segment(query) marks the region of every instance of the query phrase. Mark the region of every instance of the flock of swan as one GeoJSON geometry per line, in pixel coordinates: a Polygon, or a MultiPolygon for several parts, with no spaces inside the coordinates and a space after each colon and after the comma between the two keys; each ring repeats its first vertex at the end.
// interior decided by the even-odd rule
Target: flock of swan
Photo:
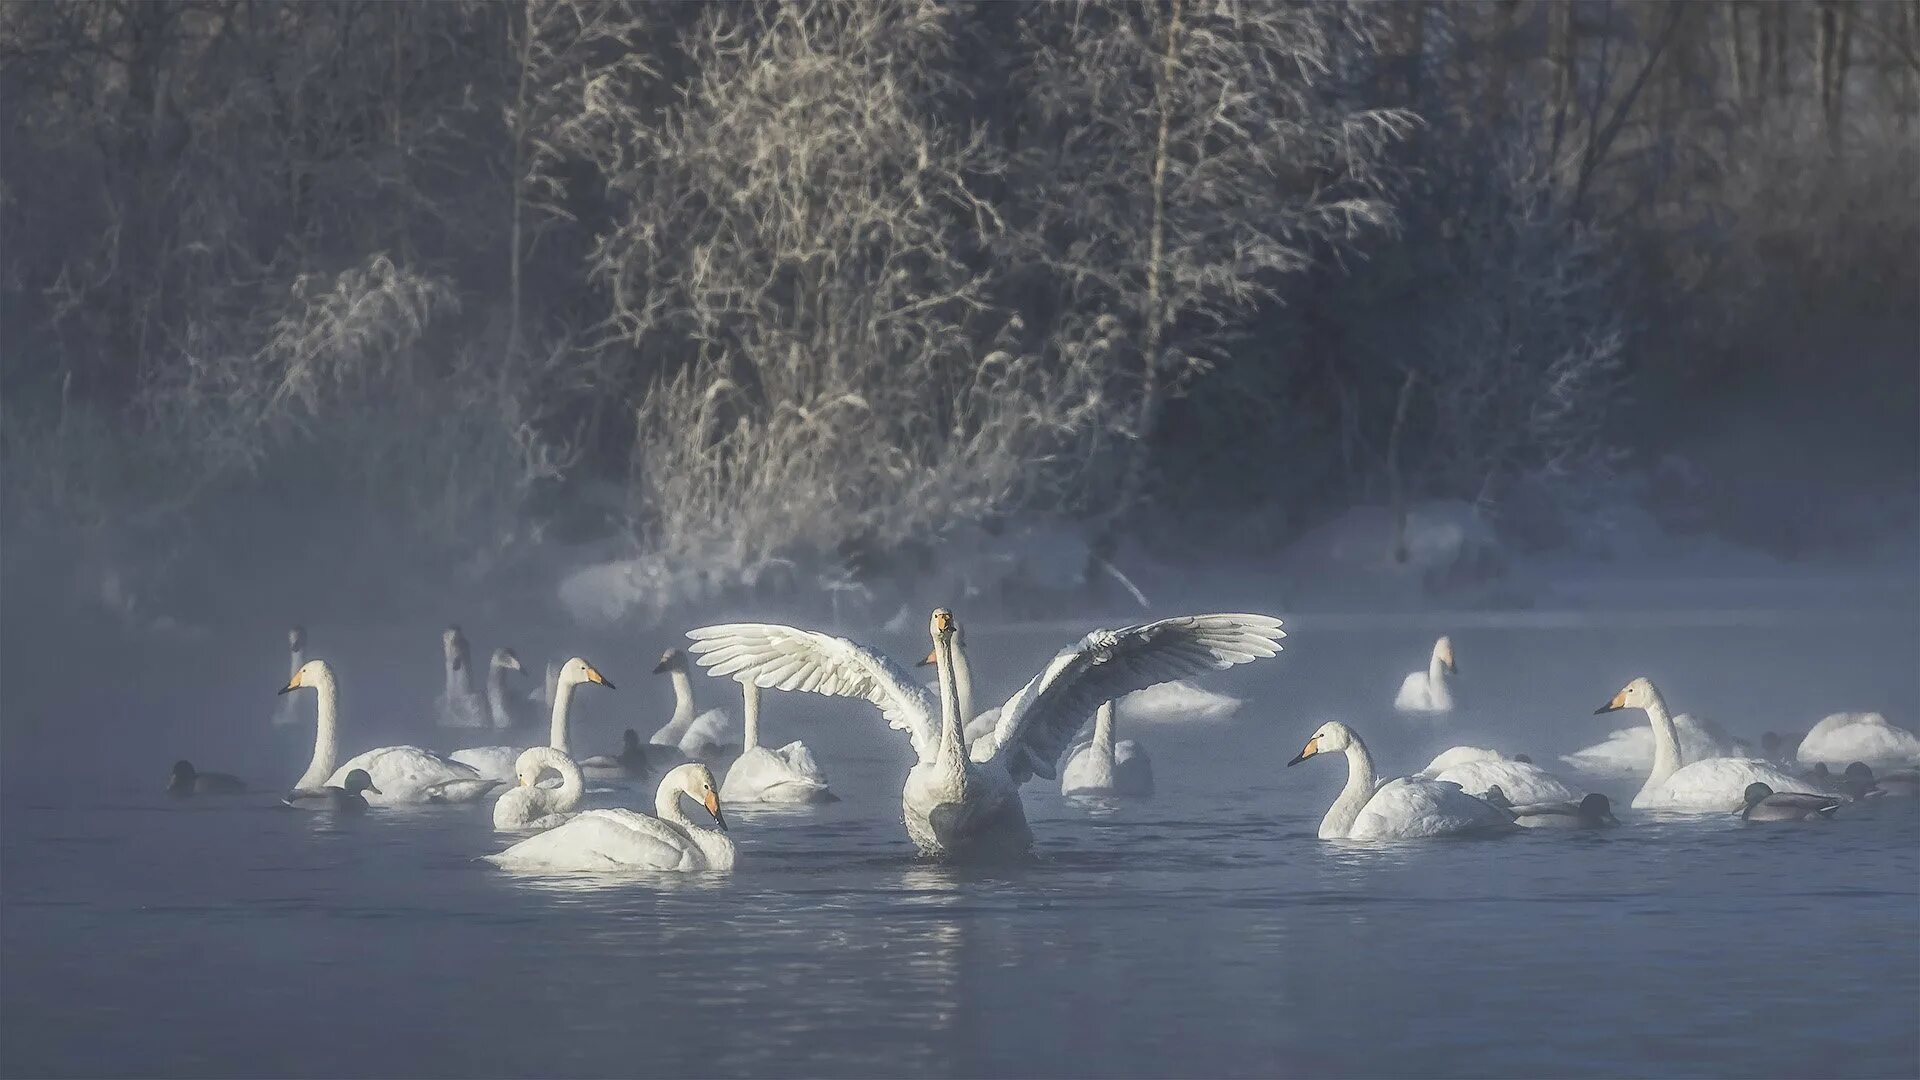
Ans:
{"type": "MultiPolygon", "coordinates": [[[[484,858],[505,870],[535,873],[618,870],[691,871],[732,869],[738,857],[722,807],[729,804],[825,802],[836,798],[815,755],[798,740],[775,749],[761,745],[760,702],[765,689],[865,700],[908,741],[915,757],[900,794],[905,831],[922,855],[948,859],[1019,857],[1033,845],[1020,791],[1034,777],[1057,781],[1063,794],[1127,797],[1151,794],[1155,780],[1144,748],[1114,735],[1125,704],[1155,694],[1184,712],[1220,715],[1238,703],[1186,681],[1280,655],[1282,621],[1258,614],[1203,614],[1090,633],[1056,654],[1003,705],[976,713],[964,636],[952,612],[938,608],[930,619],[932,687],[878,649],[823,632],[769,623],[714,624],[689,631],[690,647],[664,652],[654,673],[671,676],[675,714],[645,743],[629,728],[618,753],[579,757],[569,733],[574,693],[583,686],[614,687],[593,664],[578,656],[548,667],[546,684],[531,700],[510,693],[503,672],[523,669],[510,649],[492,653],[484,696],[473,687],[469,645],[456,627],[443,635],[447,682],[436,706],[443,727],[500,730],[522,727],[535,700],[548,714],[545,745],[480,745],[439,752],[410,745],[375,747],[340,762],[339,698],[335,670],[323,659],[307,658],[304,632],[290,634],[291,671],[274,721],[295,722],[286,694],[311,689],[316,703],[313,757],[284,799],[287,806],[357,814],[373,806],[491,803],[494,828],[518,841],[484,858]],[[743,710],[740,740],[723,710],[695,713],[692,677],[695,667],[740,685],[743,710]],[[652,813],[620,807],[580,809],[591,783],[658,778],[652,813]]],[[[1821,721],[1797,744],[1797,763],[1778,755],[1783,739],[1769,735],[1767,758],[1724,746],[1717,730],[1672,713],[1652,681],[1637,677],[1594,712],[1640,710],[1648,722],[1562,760],[1585,773],[1641,770],[1647,777],[1630,805],[1636,810],[1736,814],[1752,822],[1823,818],[1856,799],[1920,796],[1920,739],[1876,713],[1840,713],[1821,721]]],[[[1347,723],[1321,723],[1288,766],[1337,752],[1347,759],[1347,781],[1317,828],[1321,839],[1390,840],[1619,825],[1608,799],[1517,755],[1483,747],[1453,746],[1414,775],[1381,779],[1366,741],[1347,723]]],[[[1441,637],[1425,671],[1408,674],[1394,702],[1402,712],[1432,719],[1454,710],[1452,641],[1441,637]]],[[[245,791],[243,781],[180,761],[168,788],[179,796],[245,791]]]]}

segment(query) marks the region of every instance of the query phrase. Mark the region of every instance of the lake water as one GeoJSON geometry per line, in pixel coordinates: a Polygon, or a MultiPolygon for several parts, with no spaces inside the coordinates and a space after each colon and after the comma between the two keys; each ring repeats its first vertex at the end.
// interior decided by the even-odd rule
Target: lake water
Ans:
{"type": "MultiPolygon", "coordinates": [[[[137,679],[83,703],[153,699],[151,723],[98,720],[99,739],[10,686],[8,739],[0,832],[0,1066],[8,1076],[930,1075],[1912,1076],[1920,1064],[1920,804],[1882,802],[1831,822],[1759,828],[1725,817],[1658,820],[1623,809],[1637,783],[1607,783],[1625,826],[1607,833],[1367,846],[1319,842],[1313,830],[1345,775],[1337,756],[1282,768],[1321,719],[1344,718],[1366,735],[1386,770],[1417,769],[1436,748],[1477,739],[1542,759],[1598,740],[1641,714],[1590,715],[1629,676],[1650,673],[1679,708],[1710,714],[1740,733],[1807,725],[1834,708],[1878,708],[1910,726],[1920,703],[1913,622],[1836,617],[1811,625],[1455,627],[1464,707],[1443,728],[1400,721],[1388,706],[1399,676],[1425,659],[1426,629],[1314,625],[1299,618],[1282,658],[1216,681],[1249,704],[1225,725],[1133,727],[1154,756],[1160,795],[1120,807],[1075,804],[1041,780],[1026,789],[1037,856],[1021,867],[962,869],[917,861],[898,821],[906,743],[862,703],[770,694],[763,721],[772,740],[806,739],[845,801],[797,813],[728,809],[741,864],[731,875],[517,879],[474,859],[499,847],[483,806],[338,819],[276,808],[270,796],[172,801],[157,791],[174,756],[282,787],[303,769],[311,732],[268,728],[273,662],[256,697],[231,670],[170,661],[148,697],[137,679]],[[219,719],[193,716],[180,702],[207,686],[219,719]]],[[[592,704],[589,742],[613,744],[623,715],[662,715],[666,691],[641,649],[595,659],[622,688],[592,704]]],[[[1007,632],[975,661],[1000,697],[1067,634],[1007,632]]],[[[340,659],[348,752],[377,742],[355,722],[352,666],[340,659]]],[[[648,791],[599,797],[646,807],[648,791]]]]}

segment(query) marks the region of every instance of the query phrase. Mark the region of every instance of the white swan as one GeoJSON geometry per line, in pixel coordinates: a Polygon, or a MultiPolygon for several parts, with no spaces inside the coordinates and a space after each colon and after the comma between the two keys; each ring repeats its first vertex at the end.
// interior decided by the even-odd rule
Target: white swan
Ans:
{"type": "Polygon", "coordinates": [[[1485,748],[1468,746],[1454,746],[1435,756],[1417,775],[1431,779],[1451,767],[1469,762],[1482,760],[1499,761],[1510,760],[1505,754],[1499,751],[1485,748]]]}
{"type": "Polygon", "coordinates": [[[675,709],[671,719],[650,737],[651,745],[670,748],[666,755],[650,752],[655,764],[677,764],[676,756],[687,760],[715,761],[739,752],[739,745],[732,740],[730,718],[723,709],[712,709],[696,715],[689,665],[682,649],[670,648],[664,652],[653,673],[670,675],[675,697],[675,709]]]}
{"type": "Polygon", "coordinates": [[[495,830],[546,829],[562,824],[579,805],[584,793],[584,778],[580,769],[567,754],[548,746],[527,748],[517,759],[515,769],[517,785],[504,793],[495,803],[493,813],[495,830]],[[538,786],[541,772],[549,768],[560,775],[561,782],[557,790],[538,786]]]}
{"type": "Polygon", "coordinates": [[[285,800],[294,805],[327,798],[327,787],[346,788],[346,777],[355,770],[365,770],[376,786],[367,790],[374,806],[432,802],[468,802],[478,800],[500,783],[480,778],[473,769],[427,750],[410,746],[383,747],[362,753],[335,768],[338,751],[337,726],[337,689],[333,672],[325,660],[308,660],[280,693],[311,686],[317,693],[316,741],[311,763],[285,800]]]}
{"type": "Polygon", "coordinates": [[[698,762],[681,765],[668,772],[657,789],[654,817],[623,809],[597,809],[579,813],[563,824],[484,858],[506,870],[531,873],[621,870],[691,871],[732,869],[737,857],[736,847],[725,834],[726,824],[710,769],[698,762]],[[720,828],[714,831],[695,824],[681,810],[679,801],[682,794],[702,804],[720,828]]]}
{"type": "Polygon", "coordinates": [[[1799,762],[1806,765],[1825,763],[1831,768],[1839,768],[1856,761],[1878,768],[1896,768],[1920,764],[1920,737],[1905,729],[1892,725],[1879,712],[1847,712],[1829,715],[1813,727],[1799,745],[1796,754],[1799,762]]]}
{"type": "Polygon", "coordinates": [[[1154,786],[1151,763],[1145,751],[1133,740],[1115,741],[1113,737],[1115,704],[1107,701],[1098,708],[1091,740],[1070,747],[1060,771],[1061,792],[1065,795],[1141,796],[1153,794],[1154,786]]]}
{"type": "Polygon", "coordinates": [[[1356,732],[1342,722],[1332,721],[1323,724],[1307,742],[1303,750],[1286,764],[1290,767],[1322,753],[1340,751],[1346,754],[1349,780],[1321,822],[1317,835],[1322,839],[1405,839],[1504,832],[1515,828],[1512,813],[1466,793],[1457,785],[1418,777],[1397,778],[1379,784],[1370,752],[1356,732]]]}
{"type": "Polygon", "coordinates": [[[1596,715],[1630,707],[1645,710],[1653,733],[1654,756],[1649,778],[1630,804],[1636,809],[1661,809],[1696,812],[1737,810],[1744,805],[1744,794],[1749,784],[1763,783],[1778,791],[1793,791],[1797,781],[1759,759],[1714,757],[1687,763],[1675,725],[1659,692],[1647,677],[1636,678],[1595,711],[1596,715]]]}
{"type": "MultiPolygon", "coordinates": [[[[303,627],[296,625],[288,631],[288,642],[290,661],[289,678],[305,664],[306,633],[303,627]]],[[[276,700],[276,706],[271,722],[277,726],[285,726],[297,723],[302,719],[298,707],[298,699],[281,695],[276,700]]]]}
{"type": "Polygon", "coordinates": [[[1451,712],[1454,704],[1449,677],[1457,672],[1450,637],[1442,636],[1435,641],[1427,671],[1410,673],[1404,679],[1395,700],[1395,708],[1401,712],[1430,714],[1451,712]]]}
{"type": "Polygon", "coordinates": [[[445,671],[445,688],[436,701],[436,720],[440,726],[470,728],[487,727],[486,704],[474,688],[471,675],[470,649],[467,640],[458,626],[449,626],[443,633],[443,652],[445,671]]]}
{"type": "Polygon", "coordinates": [[[874,649],[825,634],[772,624],[737,624],[703,627],[688,633],[700,663],[714,673],[771,688],[866,699],[880,708],[892,727],[908,733],[918,760],[907,775],[902,797],[906,832],[923,853],[947,857],[1002,857],[1026,853],[1032,841],[1018,788],[1033,775],[1054,779],[1054,765],[1066,743],[1101,703],[1162,681],[1219,670],[1280,653],[1280,620],[1258,615],[1224,614],[1181,617],[1115,631],[1097,630],[1058,654],[1002,707],[999,726],[969,752],[963,743],[953,652],[955,625],[951,611],[937,609],[929,624],[939,673],[939,706],[904,668],[874,649]]]}
{"type": "Polygon", "coordinates": [[[1468,794],[1485,799],[1489,791],[1497,787],[1516,805],[1551,803],[1578,803],[1586,793],[1572,786],[1553,774],[1527,761],[1481,759],[1457,763],[1432,775],[1432,779],[1445,783],[1456,783],[1468,794]]]}
{"type": "MultiPolygon", "coordinates": [[[[1561,761],[1580,773],[1610,779],[1634,779],[1645,776],[1653,766],[1655,751],[1654,735],[1647,724],[1639,724],[1612,731],[1604,741],[1560,757],[1561,761]]],[[[1748,756],[1748,746],[1743,742],[1729,736],[1714,722],[1683,713],[1671,717],[1685,760],[1748,756]]]]}
{"type": "MultiPolygon", "coordinates": [[[[614,685],[583,657],[572,657],[562,666],[555,685],[550,718],[550,736],[548,746],[571,758],[570,727],[570,709],[575,688],[585,683],[593,683],[613,689],[614,685]]],[[[517,774],[517,762],[528,747],[504,745],[492,745],[459,749],[448,755],[452,760],[472,768],[479,777],[505,783],[513,783],[517,774]]]]}
{"type": "Polygon", "coordinates": [[[494,728],[498,730],[525,726],[527,722],[520,702],[507,687],[506,675],[507,671],[522,672],[526,671],[517,656],[510,648],[495,648],[490,660],[486,686],[486,701],[489,717],[494,728]]]}
{"type": "Polygon", "coordinates": [[[728,769],[720,791],[721,797],[728,803],[808,803],[834,800],[827,779],[808,748],[801,741],[794,741],[774,751],[759,746],[758,737],[761,688],[750,682],[742,682],[745,749],[728,769]]]}

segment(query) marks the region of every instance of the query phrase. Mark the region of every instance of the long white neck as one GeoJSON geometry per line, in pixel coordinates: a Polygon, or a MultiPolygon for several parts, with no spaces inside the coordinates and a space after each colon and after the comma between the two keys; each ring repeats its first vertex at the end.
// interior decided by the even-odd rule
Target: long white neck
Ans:
{"type": "Polygon", "coordinates": [[[1340,795],[1333,803],[1321,824],[1318,835],[1323,839],[1336,839],[1348,836],[1360,812],[1372,798],[1376,785],[1375,768],[1369,752],[1363,741],[1356,735],[1351,735],[1349,745],[1345,750],[1348,766],[1348,780],[1340,795]]]}
{"type": "Polygon", "coordinates": [[[569,734],[569,708],[574,691],[578,683],[576,679],[562,678],[556,682],[551,713],[549,746],[563,754],[571,757],[569,734]]]}
{"type": "Polygon", "coordinates": [[[670,672],[675,699],[675,709],[671,722],[677,734],[684,734],[686,727],[693,721],[695,705],[691,680],[688,671],[677,669],[670,672]]]}
{"type": "Polygon", "coordinates": [[[1441,656],[1439,647],[1437,644],[1430,660],[1428,675],[1428,682],[1432,705],[1437,708],[1445,708],[1451,704],[1451,699],[1446,665],[1441,656]]]}
{"type": "Polygon", "coordinates": [[[487,699],[490,713],[494,726],[499,729],[512,727],[513,719],[508,707],[505,680],[506,667],[494,663],[490,668],[487,681],[487,699]]]}
{"type": "Polygon", "coordinates": [[[337,698],[336,685],[330,669],[323,668],[313,683],[317,698],[317,714],[316,735],[312,759],[306,771],[293,787],[299,790],[318,790],[324,787],[335,770],[338,752],[337,725],[337,698]]]}
{"type": "Polygon", "coordinates": [[[685,830],[691,834],[700,829],[682,810],[680,800],[683,790],[679,776],[670,774],[664,778],[656,793],[655,806],[656,816],[685,830]]]}
{"type": "Polygon", "coordinates": [[[1654,689],[1645,708],[1653,732],[1654,758],[1652,769],[1643,791],[1661,784],[1684,764],[1681,746],[1676,727],[1660,694],[1654,689]]]}
{"type": "Polygon", "coordinates": [[[744,726],[744,737],[743,748],[748,751],[759,746],[758,730],[761,690],[754,682],[742,682],[744,726]]]}
{"type": "Polygon", "coordinates": [[[974,710],[974,701],[970,662],[967,656],[963,642],[956,636],[953,649],[954,677],[959,715],[963,725],[977,715],[974,710]]]}
{"type": "Polygon", "coordinates": [[[558,789],[549,793],[547,801],[547,813],[568,813],[578,807],[584,796],[584,779],[582,771],[569,755],[550,747],[537,747],[529,750],[526,755],[540,768],[552,769],[560,775],[562,782],[558,789]]]}
{"type": "Polygon", "coordinates": [[[954,681],[953,664],[953,638],[934,642],[933,659],[940,673],[940,744],[934,753],[934,760],[940,769],[950,774],[956,783],[964,787],[966,783],[967,761],[966,740],[961,733],[960,708],[960,692],[954,681]]]}
{"type": "Polygon", "coordinates": [[[1112,758],[1114,750],[1114,718],[1115,708],[1113,702],[1109,701],[1102,704],[1097,711],[1092,739],[1092,747],[1094,752],[1108,759],[1112,758]]]}

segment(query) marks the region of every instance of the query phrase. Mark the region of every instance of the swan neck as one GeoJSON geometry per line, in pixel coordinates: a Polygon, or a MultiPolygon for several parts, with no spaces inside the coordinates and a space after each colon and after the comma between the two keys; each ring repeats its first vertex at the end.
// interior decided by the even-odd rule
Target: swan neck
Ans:
{"type": "Polygon", "coordinates": [[[691,835],[701,828],[689,818],[681,808],[680,799],[682,792],[678,777],[671,777],[664,780],[656,793],[655,806],[656,817],[673,824],[687,831],[691,835]]]}
{"type": "Polygon", "coordinates": [[[487,700],[493,724],[497,728],[506,728],[511,726],[511,715],[508,709],[505,678],[506,667],[494,665],[490,667],[487,682],[487,700]]]}
{"type": "Polygon", "coordinates": [[[540,760],[544,766],[555,770],[561,776],[562,782],[550,805],[550,813],[569,813],[580,804],[584,795],[584,777],[582,771],[569,755],[548,748],[540,760]]]}
{"type": "Polygon", "coordinates": [[[750,750],[759,746],[758,733],[761,690],[755,682],[742,682],[744,727],[743,750],[750,750]]]}
{"type": "Polygon", "coordinates": [[[957,704],[962,725],[975,716],[973,690],[970,662],[967,656],[964,644],[956,638],[953,647],[953,662],[957,704]]]}
{"type": "Polygon", "coordinates": [[[549,746],[564,755],[571,757],[569,734],[569,712],[571,700],[577,684],[575,680],[563,679],[557,681],[554,691],[551,716],[549,746]]]}
{"type": "Polygon", "coordinates": [[[1092,743],[1095,751],[1108,757],[1112,756],[1114,745],[1114,704],[1110,701],[1102,704],[1096,714],[1092,743]]]}
{"type": "Polygon", "coordinates": [[[1645,708],[1653,732],[1654,756],[1652,771],[1647,782],[1648,788],[1661,783],[1684,765],[1682,750],[1677,731],[1663,698],[1654,690],[1645,708]]]}
{"type": "Polygon", "coordinates": [[[1429,684],[1437,696],[1445,693],[1447,675],[1446,666],[1437,650],[1430,660],[1428,674],[1429,684]]]}
{"type": "Polygon", "coordinates": [[[295,785],[295,789],[318,790],[325,787],[335,769],[338,750],[337,723],[337,690],[331,672],[323,670],[314,682],[317,704],[316,734],[313,755],[307,771],[295,785]]]}
{"type": "Polygon", "coordinates": [[[675,697],[675,709],[672,722],[677,725],[691,721],[694,715],[694,700],[691,680],[687,671],[675,669],[670,673],[675,697]]]}
{"type": "Polygon", "coordinates": [[[942,766],[964,776],[965,752],[953,656],[953,643],[951,636],[936,642],[935,655],[939,680],[941,708],[941,730],[936,761],[942,766]]]}
{"type": "Polygon", "coordinates": [[[1361,811],[1371,799],[1377,783],[1375,767],[1368,748],[1357,735],[1352,735],[1348,746],[1344,751],[1348,766],[1348,779],[1341,793],[1330,808],[1321,825],[1319,836],[1324,839],[1348,837],[1361,811]]]}

